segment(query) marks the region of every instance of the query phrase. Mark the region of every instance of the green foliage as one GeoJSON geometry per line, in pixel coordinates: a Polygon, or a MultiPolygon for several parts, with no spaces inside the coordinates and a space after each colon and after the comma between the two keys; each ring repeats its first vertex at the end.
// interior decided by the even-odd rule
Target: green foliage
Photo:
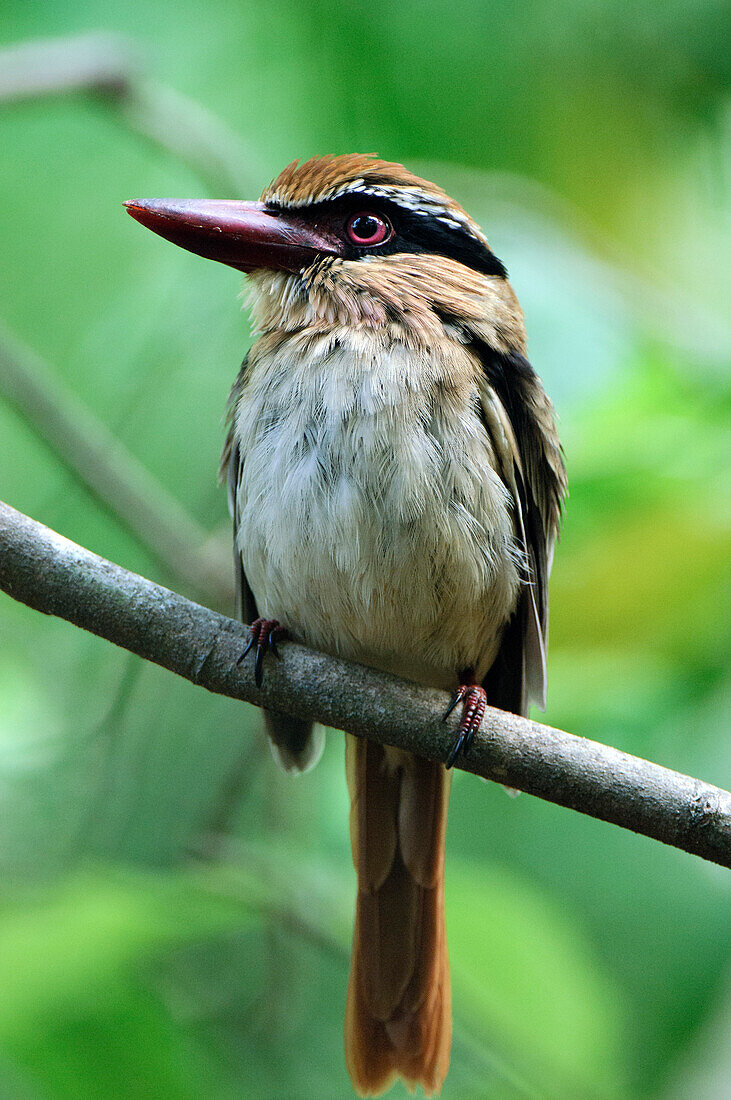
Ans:
{"type": "Polygon", "coordinates": [[[253,918],[250,909],[217,896],[198,875],[99,872],[71,878],[55,889],[36,890],[5,905],[0,922],[0,974],[5,995],[0,1013],[0,1046],[6,1059],[27,1071],[29,1081],[54,1096],[118,1097],[145,1097],[157,1092],[164,1080],[166,1096],[184,1099],[204,1095],[216,1084],[216,1068],[191,1036],[186,1036],[158,994],[145,985],[144,974],[158,954],[234,928],[245,928],[253,918]]]}
{"type": "Polygon", "coordinates": [[[531,1092],[558,1095],[620,1096],[624,1062],[622,1051],[624,1023],[621,1002],[610,980],[570,918],[529,881],[523,881],[504,868],[482,862],[477,866],[465,863],[449,868],[449,936],[461,946],[452,966],[456,1021],[482,1047],[505,1052],[516,1078],[531,1082],[531,1092]]]}
{"type": "MultiPolygon", "coordinates": [[[[553,577],[548,722],[729,787],[727,521],[728,329],[722,312],[730,286],[720,234],[726,212],[727,68],[723,5],[557,1],[519,6],[465,0],[389,3],[384,0],[148,4],[131,0],[118,10],[98,0],[1,6],[6,41],[103,29],[134,36],[147,74],[204,105],[242,137],[230,160],[250,198],[293,156],[359,149],[406,161],[441,182],[482,221],[525,306],[533,358],[559,408],[572,490],[553,577]]],[[[286,1097],[332,1099],[350,1095],[341,1046],[353,884],[340,734],[332,734],[320,768],[297,783],[275,772],[252,709],[202,692],[91,637],[1,598],[0,605],[0,988],[0,1093],[12,1100],[286,1097]],[[240,778],[218,863],[197,864],[234,773],[240,778]]],[[[455,1011],[454,1055],[444,1099],[550,1097],[605,1100],[701,1094],[722,1096],[730,1085],[707,1037],[727,1012],[731,901],[725,872],[607,825],[459,775],[450,815],[447,900],[455,1011]]],[[[112,100],[79,94],[0,106],[0,295],[4,320],[208,531],[226,530],[226,505],[215,481],[225,396],[250,338],[232,273],[176,251],[133,224],[120,207],[131,196],[208,194],[207,180],[133,131],[112,100]]],[[[183,588],[10,408],[0,401],[0,495],[11,504],[129,568],[183,588]]]]}

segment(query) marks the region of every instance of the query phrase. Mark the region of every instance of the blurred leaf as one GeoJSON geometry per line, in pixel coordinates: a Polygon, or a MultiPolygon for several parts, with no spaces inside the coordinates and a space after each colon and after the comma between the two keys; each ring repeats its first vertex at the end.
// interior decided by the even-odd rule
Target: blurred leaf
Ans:
{"type": "Polygon", "coordinates": [[[624,1020],[619,995],[571,916],[563,913],[543,892],[496,865],[472,865],[451,861],[448,870],[448,924],[451,952],[456,1024],[489,1049],[494,1044],[507,1055],[520,1076],[531,1081],[538,1094],[584,1097],[613,1097],[623,1093],[625,1075],[624,1020]]]}
{"type": "Polygon", "coordinates": [[[156,956],[193,941],[249,926],[257,919],[251,901],[260,900],[261,890],[247,902],[241,890],[237,902],[212,889],[202,874],[147,875],[129,871],[99,872],[75,876],[54,888],[35,889],[24,896],[19,892],[0,909],[0,982],[5,993],[0,1006],[0,1047],[8,1060],[27,1070],[29,1080],[39,1082],[44,1093],[56,1097],[117,1097],[122,1087],[125,1096],[141,1098],[153,1094],[184,1098],[200,1097],[213,1070],[194,1043],[186,1041],[159,997],[146,985],[144,976],[156,956]]]}
{"type": "Polygon", "coordinates": [[[25,901],[7,901],[0,912],[0,979],[7,996],[0,1005],[0,1040],[7,1042],[27,1028],[28,1021],[63,1013],[83,1012],[106,999],[110,985],[158,950],[252,920],[252,911],[207,889],[204,880],[191,875],[126,873],[77,876],[53,888],[39,889],[25,901]]]}

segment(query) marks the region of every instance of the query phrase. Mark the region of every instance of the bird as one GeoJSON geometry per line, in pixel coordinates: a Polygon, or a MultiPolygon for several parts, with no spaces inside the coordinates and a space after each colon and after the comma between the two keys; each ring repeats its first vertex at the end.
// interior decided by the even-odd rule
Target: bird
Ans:
{"type": "MultiPolygon", "coordinates": [[[[444,911],[445,838],[451,767],[470,747],[488,705],[523,716],[532,702],[545,706],[549,572],[568,486],[552,403],[527,356],[525,320],[504,266],[471,216],[439,186],[394,163],[358,153],[293,160],[255,201],[152,199],[127,202],[131,217],[178,246],[246,273],[255,338],[232,388],[222,462],[233,520],[238,615],[250,626],[248,647],[258,683],[286,638],[453,694],[449,710],[461,706],[459,730],[446,761],[434,761],[346,734],[351,843],[357,883],[352,959],[345,1009],[345,1058],[354,1089],[361,1096],[378,1096],[398,1078],[430,1095],[440,1092],[449,1064],[452,1027],[450,979],[444,911]]],[[[287,771],[302,773],[317,763],[323,735],[309,722],[268,710],[263,713],[274,756],[287,771]]]]}

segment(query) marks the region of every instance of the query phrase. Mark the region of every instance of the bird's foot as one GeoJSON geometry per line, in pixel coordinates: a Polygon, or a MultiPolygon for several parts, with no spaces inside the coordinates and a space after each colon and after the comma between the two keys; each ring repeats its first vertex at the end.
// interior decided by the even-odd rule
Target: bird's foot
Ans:
{"type": "Polygon", "coordinates": [[[255,670],[254,668],[256,686],[260,687],[263,680],[263,665],[264,657],[267,651],[271,652],[276,658],[280,657],[276,642],[288,637],[286,629],[282,627],[278,621],[261,618],[257,618],[250,626],[250,639],[244,651],[237,661],[237,665],[241,664],[252,648],[256,645],[255,670]]]}
{"type": "Polygon", "coordinates": [[[449,770],[455,763],[460,752],[466,755],[470,748],[475,735],[481,724],[487,704],[486,691],[479,685],[472,682],[463,682],[456,691],[444,716],[445,721],[458,705],[462,702],[463,710],[458,733],[446,762],[446,766],[449,770]]]}

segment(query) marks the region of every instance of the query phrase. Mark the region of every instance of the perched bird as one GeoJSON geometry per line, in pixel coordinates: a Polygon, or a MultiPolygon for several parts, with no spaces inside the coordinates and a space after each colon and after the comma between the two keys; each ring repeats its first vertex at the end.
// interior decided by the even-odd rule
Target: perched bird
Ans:
{"type": "MultiPolygon", "coordinates": [[[[358,154],[294,161],[266,188],[259,202],[146,200],[127,203],[131,216],[173,243],[247,273],[257,337],[232,388],[224,457],[234,521],[239,612],[250,626],[258,679],[264,673],[264,654],[286,635],[315,648],[454,693],[452,706],[462,705],[460,731],[446,765],[350,736],[346,740],[352,849],[359,884],[345,1026],[347,1064],[355,1089],[365,1097],[383,1092],[397,1076],[431,1094],[439,1090],[448,1069],[451,1034],[451,998],[444,914],[444,846],[450,766],[469,746],[488,703],[520,715],[544,700],[548,575],[567,482],[551,405],[527,357],[523,315],[502,265],[475,221],[441,189],[396,164],[358,154]]],[[[275,755],[287,770],[305,770],[317,761],[322,740],[310,723],[270,711],[264,717],[275,755]]]]}

